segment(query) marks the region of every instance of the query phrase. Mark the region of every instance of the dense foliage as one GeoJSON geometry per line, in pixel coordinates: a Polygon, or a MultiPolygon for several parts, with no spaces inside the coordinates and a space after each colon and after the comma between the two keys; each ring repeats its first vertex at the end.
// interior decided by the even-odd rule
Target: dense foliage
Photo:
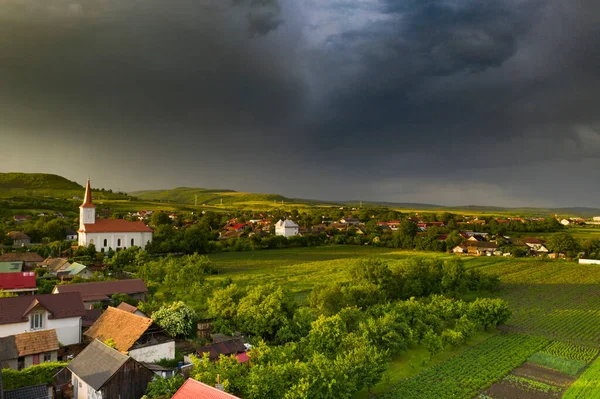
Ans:
{"type": "Polygon", "coordinates": [[[166,331],[170,335],[174,337],[187,337],[194,336],[196,332],[196,323],[198,319],[196,313],[182,302],[180,301],[163,306],[153,313],[152,314],[152,319],[166,331]]]}
{"type": "Polygon", "coordinates": [[[32,366],[31,366],[20,371],[9,369],[3,369],[2,374],[4,389],[9,390],[39,384],[49,384],[56,372],[66,366],[67,362],[50,362],[32,366]]]}

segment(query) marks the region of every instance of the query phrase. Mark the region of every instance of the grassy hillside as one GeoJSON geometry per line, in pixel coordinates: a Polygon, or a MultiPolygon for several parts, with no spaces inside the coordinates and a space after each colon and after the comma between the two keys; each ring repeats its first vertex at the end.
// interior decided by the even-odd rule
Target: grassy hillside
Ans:
{"type": "Polygon", "coordinates": [[[34,173],[0,173],[0,189],[23,189],[34,190],[41,189],[64,190],[77,190],[82,191],[83,187],[77,183],[60,176],[52,174],[34,173]]]}
{"type": "Polygon", "coordinates": [[[220,205],[222,200],[223,205],[230,205],[238,203],[280,203],[283,201],[285,203],[295,202],[295,200],[290,199],[278,194],[259,194],[243,192],[238,192],[231,190],[182,187],[168,190],[152,190],[131,192],[130,195],[143,200],[168,202],[184,204],[194,204],[197,196],[198,205],[204,204],[207,205],[220,205]]]}

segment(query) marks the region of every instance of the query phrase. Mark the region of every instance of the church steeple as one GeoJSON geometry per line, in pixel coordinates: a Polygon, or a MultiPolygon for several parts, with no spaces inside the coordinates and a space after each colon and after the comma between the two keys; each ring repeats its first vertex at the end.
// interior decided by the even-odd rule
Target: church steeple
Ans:
{"type": "Polygon", "coordinates": [[[80,230],[86,230],[84,225],[89,224],[95,224],[95,206],[92,202],[92,195],[90,182],[89,177],[87,180],[84,198],[82,205],[80,205],[80,230]]]}
{"type": "Polygon", "coordinates": [[[95,208],[95,206],[92,202],[92,196],[91,189],[90,180],[88,177],[85,190],[84,200],[80,208],[95,208]]]}

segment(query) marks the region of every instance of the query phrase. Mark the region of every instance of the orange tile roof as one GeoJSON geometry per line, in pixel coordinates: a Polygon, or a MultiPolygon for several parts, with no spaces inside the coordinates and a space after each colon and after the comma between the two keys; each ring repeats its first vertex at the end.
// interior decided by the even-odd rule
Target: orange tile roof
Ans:
{"type": "Polygon", "coordinates": [[[15,344],[19,352],[19,356],[23,356],[59,350],[59,345],[55,329],[50,330],[28,332],[15,335],[15,344]]]}
{"type": "Polygon", "coordinates": [[[131,313],[113,307],[109,307],[96,321],[84,335],[92,339],[98,339],[103,342],[110,339],[114,341],[116,349],[122,352],[127,352],[146,331],[153,323],[151,319],[135,315],[131,313]]]}
{"type": "Polygon", "coordinates": [[[132,222],[122,219],[98,219],[92,224],[84,224],[82,229],[78,232],[95,233],[108,233],[131,232],[129,233],[138,232],[153,232],[153,230],[142,222],[132,222]]]}
{"type": "Polygon", "coordinates": [[[239,399],[238,397],[215,388],[190,378],[185,382],[172,398],[173,399],[239,399]]]}

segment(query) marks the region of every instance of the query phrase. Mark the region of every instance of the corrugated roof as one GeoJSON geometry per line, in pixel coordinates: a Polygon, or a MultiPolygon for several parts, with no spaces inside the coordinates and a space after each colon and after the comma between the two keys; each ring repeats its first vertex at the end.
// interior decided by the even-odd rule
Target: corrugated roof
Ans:
{"type": "Polygon", "coordinates": [[[57,285],[55,288],[57,292],[61,293],[68,292],[78,292],[81,294],[83,301],[101,300],[118,293],[128,294],[141,293],[146,293],[148,290],[143,280],[139,279],[132,279],[128,280],[121,280],[97,282],[72,284],[57,285]]]}
{"type": "Polygon", "coordinates": [[[112,307],[107,309],[84,335],[94,339],[98,339],[104,342],[109,339],[113,340],[118,351],[127,352],[146,331],[153,323],[152,319],[147,318],[135,315],[135,314],[112,307]]]}
{"type": "Polygon", "coordinates": [[[58,339],[56,334],[56,330],[52,329],[53,330],[48,330],[28,332],[15,335],[15,343],[18,350],[19,356],[24,356],[46,352],[55,351],[59,349],[58,339]]]}
{"type": "Polygon", "coordinates": [[[92,224],[84,224],[83,229],[78,231],[87,233],[110,232],[153,232],[153,230],[142,222],[132,222],[122,219],[98,219],[92,224]]]}
{"type": "Polygon", "coordinates": [[[4,399],[49,399],[52,397],[48,395],[48,389],[45,384],[41,384],[10,390],[4,390],[4,399]]]}
{"type": "Polygon", "coordinates": [[[171,399],[240,399],[233,395],[190,378],[189,378],[174,395],[171,399]]]}
{"type": "Polygon", "coordinates": [[[97,391],[101,389],[110,379],[130,358],[116,350],[111,348],[98,340],[94,340],[73,360],[66,367],[80,379],[97,391]]]}
{"type": "Polygon", "coordinates": [[[87,269],[87,266],[74,262],[69,266],[59,271],[68,273],[70,275],[76,275],[87,269]]]}
{"type": "Polygon", "coordinates": [[[4,261],[0,262],[0,273],[9,273],[20,272],[22,271],[23,263],[22,261],[4,261]]]}
{"type": "Polygon", "coordinates": [[[11,262],[15,261],[32,262],[41,262],[45,259],[38,254],[34,252],[8,252],[0,256],[0,262],[11,262]]]}
{"type": "Polygon", "coordinates": [[[14,323],[19,323],[27,320],[27,310],[36,302],[51,313],[51,318],[58,319],[72,317],[82,317],[86,314],[81,297],[78,292],[71,292],[62,294],[51,294],[13,297],[7,298],[0,298],[0,325],[14,323]]]}
{"type": "Polygon", "coordinates": [[[0,273],[0,289],[5,290],[33,291],[37,290],[36,276],[34,272],[13,272],[9,273],[0,273]]]}

